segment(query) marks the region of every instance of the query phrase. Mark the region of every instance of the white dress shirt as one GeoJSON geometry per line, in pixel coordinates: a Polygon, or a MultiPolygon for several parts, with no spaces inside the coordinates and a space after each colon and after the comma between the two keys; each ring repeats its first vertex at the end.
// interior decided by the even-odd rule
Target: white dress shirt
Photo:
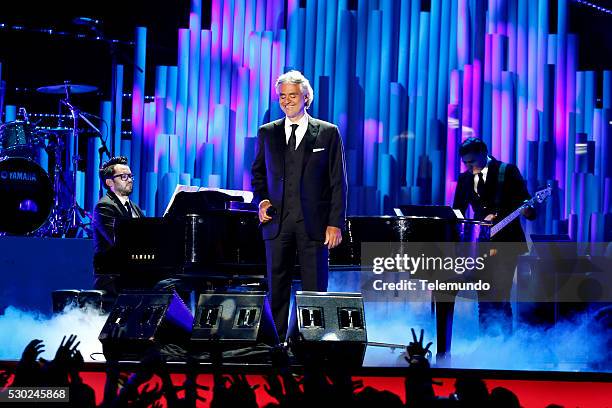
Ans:
{"type": "MultiPolygon", "coordinates": [[[[287,117],[285,117],[284,126],[286,140],[286,144],[288,145],[292,130],[291,125],[298,124],[298,128],[296,130],[296,150],[301,142],[307,130],[308,126],[309,115],[306,112],[297,122],[293,122],[287,117]]],[[[267,199],[263,199],[259,204],[259,208],[265,202],[271,202],[267,199]]]]}
{"type": "Polygon", "coordinates": [[[286,140],[286,144],[288,144],[292,129],[291,126],[293,124],[298,124],[298,128],[296,130],[296,149],[300,144],[307,130],[308,126],[308,121],[309,117],[306,112],[297,122],[293,122],[288,118],[286,116],[284,123],[285,132],[286,140]]]}
{"type": "Polygon", "coordinates": [[[132,218],[138,218],[138,215],[134,207],[129,200],[129,198],[117,195],[117,197],[120,201],[123,206],[126,207],[126,202],[130,202],[130,203],[132,218]]]}
{"type": "MultiPolygon", "coordinates": [[[[487,156],[487,163],[483,169],[482,168],[481,172],[483,176],[483,182],[486,183],[488,171],[488,164],[490,163],[491,159],[491,158],[487,156]]],[[[480,173],[475,173],[473,178],[474,180],[474,192],[478,193],[477,187],[478,183],[478,174],[480,173]]]]}

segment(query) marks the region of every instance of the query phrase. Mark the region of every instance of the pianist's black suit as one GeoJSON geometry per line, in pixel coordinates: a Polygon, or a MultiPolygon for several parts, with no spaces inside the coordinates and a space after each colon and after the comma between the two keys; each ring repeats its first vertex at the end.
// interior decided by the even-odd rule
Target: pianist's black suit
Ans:
{"type": "MultiPolygon", "coordinates": [[[[482,329],[488,330],[492,326],[491,320],[497,320],[501,312],[502,329],[507,335],[511,328],[511,319],[512,313],[509,302],[512,283],[518,255],[527,250],[526,240],[520,221],[519,216],[491,239],[496,242],[511,242],[516,244],[501,246],[497,256],[489,258],[484,279],[491,282],[492,291],[479,293],[479,317],[482,329]]],[[[459,176],[455,193],[453,208],[460,209],[464,214],[469,204],[473,208],[475,219],[482,220],[489,214],[497,214],[496,221],[499,221],[519,207],[524,201],[531,198],[526,188],[525,183],[517,167],[512,164],[506,164],[503,180],[503,185],[499,186],[499,175],[501,162],[493,158],[488,164],[488,171],[482,198],[474,190],[474,176],[472,172],[466,171],[459,176]],[[501,193],[497,200],[499,188],[501,193]]],[[[535,219],[535,210],[530,210],[529,219],[535,219]]]]}
{"type": "MultiPolygon", "coordinates": [[[[108,191],[98,202],[94,208],[93,221],[94,257],[93,262],[96,275],[101,272],[108,273],[112,273],[113,262],[114,234],[115,220],[123,218],[129,218],[130,216],[127,209],[112,191],[108,191]]],[[[117,290],[115,279],[109,276],[97,276],[94,286],[97,289],[102,289],[113,292],[117,290]]],[[[138,217],[143,217],[144,215],[140,208],[135,203],[130,200],[130,204],[133,210],[138,217]]]]}
{"type": "Polygon", "coordinates": [[[255,204],[267,198],[279,212],[272,220],[262,225],[262,232],[266,245],[267,271],[272,310],[279,335],[283,336],[286,332],[292,273],[295,262],[295,251],[297,247],[301,272],[303,290],[326,291],[328,275],[328,249],[323,243],[327,226],[343,228],[345,224],[347,182],[342,141],[338,129],[335,125],[309,117],[307,131],[294,153],[287,149],[284,118],[264,125],[259,130],[255,157],[252,168],[252,182],[255,204]]]}

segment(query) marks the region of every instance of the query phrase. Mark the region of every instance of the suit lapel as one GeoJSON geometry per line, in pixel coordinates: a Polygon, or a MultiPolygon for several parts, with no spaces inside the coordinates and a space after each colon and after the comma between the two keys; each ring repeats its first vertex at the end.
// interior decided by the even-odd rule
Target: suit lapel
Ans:
{"type": "Polygon", "coordinates": [[[495,200],[495,193],[497,189],[498,178],[499,172],[499,162],[495,159],[493,157],[488,166],[489,168],[485,185],[486,194],[491,200],[495,200]]]}
{"type": "Polygon", "coordinates": [[[286,145],[286,141],[284,129],[284,119],[280,119],[274,122],[274,133],[270,139],[270,148],[279,164],[281,169],[284,167],[284,160],[286,145]]]}
{"type": "Polygon", "coordinates": [[[120,211],[125,217],[128,217],[129,215],[127,211],[127,208],[123,205],[122,204],[118,197],[112,191],[108,191],[107,194],[112,201],[113,201],[120,211]]]}
{"type": "Polygon", "coordinates": [[[144,215],[141,209],[136,205],[132,202],[131,201],[131,206],[133,211],[135,211],[139,219],[144,217],[144,215]]]}
{"type": "Polygon", "coordinates": [[[319,132],[319,125],[313,118],[309,116],[308,123],[308,128],[305,134],[302,142],[304,143],[304,151],[302,172],[303,172],[309,159],[313,149],[317,137],[319,132]]]}

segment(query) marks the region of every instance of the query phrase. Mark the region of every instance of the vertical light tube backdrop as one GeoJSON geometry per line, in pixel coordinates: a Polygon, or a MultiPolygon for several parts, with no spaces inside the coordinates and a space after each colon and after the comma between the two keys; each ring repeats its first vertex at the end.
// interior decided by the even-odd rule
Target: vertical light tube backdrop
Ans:
{"type": "MultiPolygon", "coordinates": [[[[328,2],[320,0],[212,0],[210,28],[202,25],[202,0],[193,0],[188,25],[178,30],[177,65],[154,67],[155,77],[146,78],[146,27],[138,28],[135,55],[142,72],[135,71],[132,86],[132,138],[121,134],[123,66],[116,66],[116,78],[115,133],[109,140],[114,154],[130,146],[130,158],[138,172],[139,198],[150,213],[162,214],[168,196],[178,181],[207,186],[250,189],[250,169],[258,126],[282,116],[274,89],[275,77],[291,68],[303,71],[315,89],[312,115],[338,124],[345,144],[349,179],[349,209],[352,214],[388,214],[399,204],[450,204],[461,164],[457,154],[458,144],[469,135],[483,138],[496,158],[517,164],[531,191],[552,180],[557,187],[553,198],[557,204],[548,210],[547,230],[577,234],[582,238],[600,237],[610,221],[610,119],[612,115],[612,72],[579,71],[579,37],[569,32],[570,1],[559,0],[554,10],[547,0],[434,0],[427,2],[404,0],[376,0],[328,2]],[[155,96],[151,103],[144,95],[145,81],[155,81],[155,96]],[[594,163],[587,162],[592,151],[594,163]]],[[[87,190],[86,203],[90,207],[97,192],[87,190]]],[[[89,176],[86,189],[96,188],[89,176]]]]}

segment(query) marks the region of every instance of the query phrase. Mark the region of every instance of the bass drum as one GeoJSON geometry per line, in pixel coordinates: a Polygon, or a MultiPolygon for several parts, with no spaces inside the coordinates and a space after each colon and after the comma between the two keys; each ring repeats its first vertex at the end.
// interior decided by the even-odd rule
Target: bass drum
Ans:
{"type": "Polygon", "coordinates": [[[26,234],[37,230],[48,220],[53,204],[53,189],[51,181],[46,172],[36,163],[30,159],[17,157],[6,157],[0,160],[0,232],[11,234],[26,234]]]}

